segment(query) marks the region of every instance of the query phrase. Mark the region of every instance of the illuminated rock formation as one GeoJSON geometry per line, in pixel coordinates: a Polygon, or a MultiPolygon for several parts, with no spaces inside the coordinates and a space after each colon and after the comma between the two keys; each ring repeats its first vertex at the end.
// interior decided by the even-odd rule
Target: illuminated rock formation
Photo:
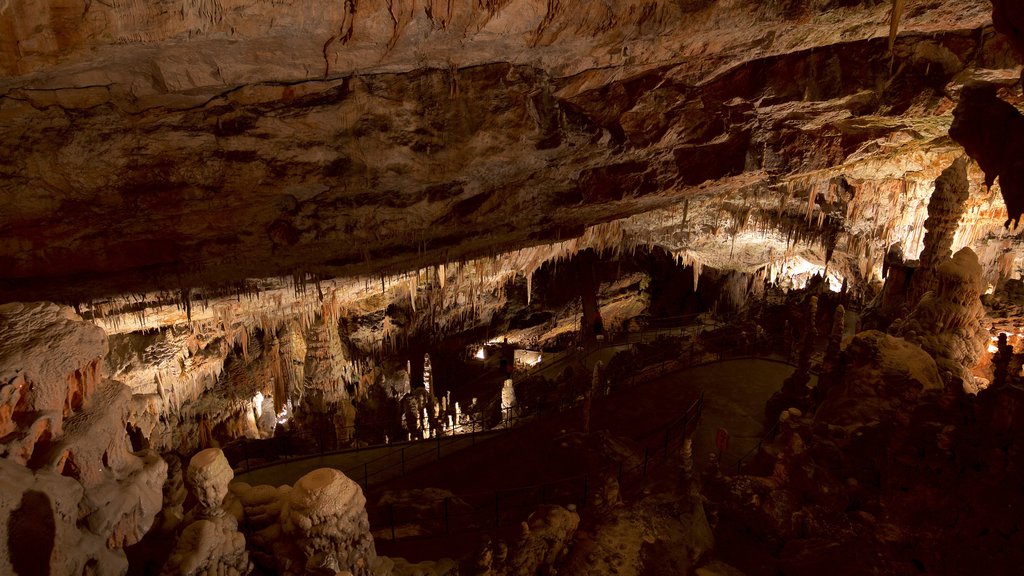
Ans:
{"type": "Polygon", "coordinates": [[[336,572],[347,570],[354,576],[371,576],[378,562],[365,508],[366,501],[359,486],[339,471],[325,468],[313,471],[299,479],[287,495],[287,505],[282,508],[282,525],[284,533],[301,552],[304,563],[282,574],[301,574],[315,570],[330,569],[336,572]]]}
{"type": "MultiPolygon", "coordinates": [[[[323,450],[351,446],[355,425],[400,403],[405,420],[375,429],[369,438],[432,437],[461,426],[460,407],[431,394],[450,387],[440,353],[428,378],[395,364],[424,357],[426,345],[460,333],[477,344],[524,318],[544,318],[509,332],[514,339],[568,343],[574,333],[654,322],[666,314],[649,310],[656,275],[636,270],[638,288],[609,296],[591,268],[612,261],[625,268],[664,254],[695,301],[737,309],[766,286],[847,285],[855,296],[873,295],[880,271],[887,275],[880,326],[917,343],[936,358],[942,378],[967,385],[986,338],[978,294],[989,284],[997,288],[1024,266],[1020,237],[1001,228],[1024,212],[1020,77],[1021,7],[1011,0],[852,1],[520,0],[478,2],[171,0],[157,2],[0,1],[0,303],[36,297],[71,303],[91,327],[45,305],[0,308],[20,319],[1,328],[0,389],[0,457],[12,484],[1,510],[20,523],[0,572],[39,573],[47,559],[73,573],[90,561],[115,574],[124,567],[118,548],[138,540],[162,506],[164,530],[185,528],[169,571],[247,570],[230,514],[219,514],[226,471],[210,462],[200,509],[185,519],[177,473],[164,485],[161,459],[142,449],[195,451],[228,443],[286,432],[323,450]],[[586,276],[567,280],[584,313],[563,302],[543,308],[557,280],[545,270],[578,259],[586,276]],[[49,540],[50,517],[61,542],[32,565],[13,543],[49,540]],[[957,181],[930,196],[936,177],[965,151],[981,166],[956,160],[957,181]],[[41,538],[23,530],[27,516],[43,518],[41,538]],[[909,260],[886,259],[898,242],[909,260]]],[[[309,569],[363,570],[336,556],[352,552],[300,526],[270,520],[309,499],[312,511],[324,505],[307,488],[251,496],[252,523],[268,544],[299,537],[315,559],[309,569]]],[[[784,409],[805,402],[814,321],[809,322],[789,398],[769,411],[785,417],[783,471],[806,464],[801,417],[784,409]]],[[[885,385],[914,398],[881,400],[847,382],[822,391],[825,415],[857,397],[898,417],[917,395],[895,371],[885,385]]],[[[791,505],[804,487],[777,482],[770,492],[771,522],[792,522],[791,505]]],[[[848,355],[885,356],[876,345],[905,346],[874,335],[856,341],[848,355]]],[[[461,420],[492,414],[504,395],[498,386],[461,420]]],[[[825,516],[804,510],[805,535],[827,535],[825,516]]],[[[831,341],[827,364],[839,372],[847,358],[831,341]]],[[[822,551],[806,541],[788,552],[797,560],[822,551]]],[[[281,552],[305,566],[304,549],[281,552]]],[[[520,393],[523,408],[540,396],[520,393]]]]}
{"type": "Polygon", "coordinates": [[[366,502],[360,487],[335,469],[321,468],[305,475],[292,486],[253,486],[243,483],[233,483],[230,489],[241,505],[241,516],[250,541],[252,558],[261,569],[284,576],[297,576],[346,573],[356,576],[382,576],[388,574],[389,565],[376,556],[365,507],[366,502]]]}
{"type": "Polygon", "coordinates": [[[348,390],[351,377],[349,363],[339,337],[336,324],[327,317],[317,319],[309,328],[306,339],[306,354],[299,417],[305,424],[317,433],[325,449],[347,446],[354,436],[355,412],[348,390]]]}
{"type": "Polygon", "coordinates": [[[937,269],[953,255],[951,249],[969,194],[969,185],[966,158],[960,157],[942,173],[935,183],[935,189],[928,201],[928,218],[924,224],[926,231],[918,265],[914,273],[910,296],[911,301],[917,301],[926,291],[934,291],[937,287],[937,269]]]}

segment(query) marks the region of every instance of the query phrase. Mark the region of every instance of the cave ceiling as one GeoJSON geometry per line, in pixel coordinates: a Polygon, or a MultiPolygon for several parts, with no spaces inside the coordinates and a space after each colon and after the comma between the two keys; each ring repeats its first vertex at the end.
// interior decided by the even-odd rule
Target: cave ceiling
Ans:
{"type": "MultiPolygon", "coordinates": [[[[81,303],[126,293],[194,291],[269,277],[373,277],[556,243],[543,254],[562,254],[565,239],[588,238],[597,244],[659,245],[688,261],[749,270],[782,256],[801,234],[820,259],[828,243],[820,230],[838,227],[844,239],[830,242],[847,275],[868,279],[890,243],[903,240],[914,257],[932,180],[964,150],[947,136],[962,87],[983,84],[1019,108],[1021,67],[1009,39],[994,29],[989,0],[934,0],[910,3],[894,28],[889,2],[848,0],[510,1],[467,2],[365,1],[284,3],[253,0],[0,2],[0,301],[42,298],[81,303]]],[[[1016,235],[1003,229],[1006,210],[979,167],[971,166],[973,201],[958,245],[977,244],[992,269],[1014,267],[1016,235]]]]}

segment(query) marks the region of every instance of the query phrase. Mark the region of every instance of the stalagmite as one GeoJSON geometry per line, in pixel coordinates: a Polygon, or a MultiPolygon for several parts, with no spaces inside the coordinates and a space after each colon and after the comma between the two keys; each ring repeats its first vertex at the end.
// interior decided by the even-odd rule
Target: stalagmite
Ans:
{"type": "Polygon", "coordinates": [[[915,343],[934,356],[943,377],[950,384],[956,383],[962,385],[965,391],[978,392],[971,371],[984,351],[988,337],[984,324],[985,311],[980,299],[982,291],[982,269],[974,252],[968,248],[964,248],[936,268],[936,289],[926,294],[905,320],[893,324],[890,331],[915,343]]]}
{"type": "Polygon", "coordinates": [[[429,393],[431,392],[432,369],[431,364],[429,353],[424,354],[423,367],[423,385],[426,391],[429,393]]]}
{"type": "Polygon", "coordinates": [[[228,486],[234,475],[221,449],[210,448],[200,452],[191,459],[186,474],[187,481],[198,505],[186,515],[184,528],[161,574],[165,576],[214,574],[237,575],[246,574],[252,569],[245,546],[245,537],[238,531],[238,519],[225,508],[229,495],[228,486]]]}
{"type": "Polygon", "coordinates": [[[501,390],[501,404],[502,420],[505,426],[510,426],[513,424],[513,418],[516,405],[516,398],[512,379],[506,379],[501,390]]]}
{"type": "Polygon", "coordinates": [[[919,259],[920,264],[914,273],[911,292],[909,298],[914,302],[927,291],[935,289],[937,268],[951,256],[951,249],[969,194],[969,183],[967,177],[967,157],[960,157],[942,173],[935,183],[935,189],[928,203],[928,218],[924,223],[924,227],[927,231],[924,238],[924,246],[919,259]]]}

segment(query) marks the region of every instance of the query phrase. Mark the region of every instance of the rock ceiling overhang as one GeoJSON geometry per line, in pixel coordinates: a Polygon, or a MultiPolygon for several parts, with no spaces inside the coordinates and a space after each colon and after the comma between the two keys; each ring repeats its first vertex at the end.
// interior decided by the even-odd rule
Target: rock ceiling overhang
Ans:
{"type": "MultiPolygon", "coordinates": [[[[992,30],[989,1],[935,1],[909,7],[889,53],[889,5],[852,2],[492,2],[488,3],[312,2],[287,7],[265,2],[85,3],[44,1],[0,4],[0,129],[4,155],[0,168],[0,300],[45,298],[86,300],[119,292],[182,288],[286,274],[370,275],[479,256],[579,235],[589,225],[659,210],[683,214],[737,195],[783,205],[795,188],[814,204],[809,191],[840,176],[857,181],[932,181],[959,148],[946,137],[958,89],[969,81],[996,84],[1011,102],[1018,103],[1019,64],[1006,39],[992,30]]],[[[684,250],[670,225],[665,237],[646,240],[684,250]]],[[[715,244],[716,225],[704,228],[704,244],[715,244]]]]}

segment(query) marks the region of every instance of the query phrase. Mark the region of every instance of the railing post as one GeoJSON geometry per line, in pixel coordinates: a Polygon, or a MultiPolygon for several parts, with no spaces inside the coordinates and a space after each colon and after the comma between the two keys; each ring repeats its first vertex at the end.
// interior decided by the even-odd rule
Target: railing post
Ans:
{"type": "Polygon", "coordinates": [[[444,518],[444,532],[446,536],[449,535],[449,498],[446,497],[443,502],[444,518]]]}
{"type": "Polygon", "coordinates": [[[403,476],[404,478],[405,472],[405,446],[403,446],[400,451],[401,459],[401,476],[403,476]]]}
{"type": "Polygon", "coordinates": [[[499,492],[495,491],[495,528],[500,527],[500,499],[499,492]]]}
{"type": "Polygon", "coordinates": [[[394,541],[396,540],[396,528],[395,523],[394,504],[389,505],[389,515],[391,530],[391,540],[394,541]]]}

